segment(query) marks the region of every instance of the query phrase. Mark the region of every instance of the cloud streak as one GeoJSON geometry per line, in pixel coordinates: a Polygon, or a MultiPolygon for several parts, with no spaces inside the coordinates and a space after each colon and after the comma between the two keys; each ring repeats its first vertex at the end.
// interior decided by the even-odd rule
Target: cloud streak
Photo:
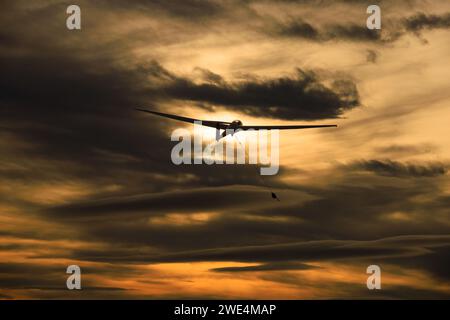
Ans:
{"type": "Polygon", "coordinates": [[[445,175],[447,171],[447,167],[441,163],[417,164],[407,164],[396,161],[388,160],[366,160],[355,162],[352,166],[353,168],[360,169],[373,172],[377,174],[389,176],[400,177],[433,177],[445,175]]]}

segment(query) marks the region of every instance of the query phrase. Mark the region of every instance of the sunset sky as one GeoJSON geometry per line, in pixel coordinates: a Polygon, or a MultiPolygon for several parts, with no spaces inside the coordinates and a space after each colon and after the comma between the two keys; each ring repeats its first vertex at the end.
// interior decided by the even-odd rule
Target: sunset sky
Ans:
{"type": "Polygon", "coordinates": [[[450,122],[450,2],[437,0],[332,1],[328,0],[172,0],[20,1],[2,0],[0,19],[0,298],[51,299],[169,299],[173,298],[278,299],[379,299],[450,298],[450,122]],[[171,161],[171,132],[177,128],[193,129],[191,125],[138,112],[136,106],[202,119],[228,121],[239,119],[246,124],[338,124],[337,128],[280,131],[280,174],[261,179],[257,165],[174,165],[171,161]],[[66,289],[66,267],[75,263],[82,268],[82,291],[66,289]],[[382,272],[382,290],[366,289],[366,267],[379,264],[382,272]],[[66,7],[72,3],[81,6],[81,30],[66,29],[66,7]],[[381,6],[382,30],[367,30],[367,8],[371,3],[381,6]],[[268,185],[281,200],[272,200],[268,185]]]}

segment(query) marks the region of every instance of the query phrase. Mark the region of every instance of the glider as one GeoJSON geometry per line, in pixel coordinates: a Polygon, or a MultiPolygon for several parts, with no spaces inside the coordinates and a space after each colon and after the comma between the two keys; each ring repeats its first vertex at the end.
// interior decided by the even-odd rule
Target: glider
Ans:
{"type": "Polygon", "coordinates": [[[337,127],[337,125],[243,125],[242,121],[238,120],[235,120],[231,122],[219,121],[215,121],[203,120],[191,118],[149,110],[148,109],[136,108],[136,110],[167,118],[180,121],[191,123],[200,122],[201,120],[201,125],[214,128],[216,129],[216,141],[230,134],[236,133],[239,130],[251,130],[249,129],[258,130],[264,129],[266,130],[277,129],[281,130],[292,129],[303,129],[316,128],[333,127],[337,127]],[[224,130],[221,135],[220,130],[224,130]]]}

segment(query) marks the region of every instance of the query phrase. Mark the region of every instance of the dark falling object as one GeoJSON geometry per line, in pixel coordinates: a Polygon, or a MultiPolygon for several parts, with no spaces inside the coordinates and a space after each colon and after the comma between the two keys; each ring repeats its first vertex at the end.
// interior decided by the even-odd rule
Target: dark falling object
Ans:
{"type": "Polygon", "coordinates": [[[280,200],[276,194],[277,193],[271,192],[271,194],[272,198],[278,200],[276,201],[280,201],[280,200]]]}

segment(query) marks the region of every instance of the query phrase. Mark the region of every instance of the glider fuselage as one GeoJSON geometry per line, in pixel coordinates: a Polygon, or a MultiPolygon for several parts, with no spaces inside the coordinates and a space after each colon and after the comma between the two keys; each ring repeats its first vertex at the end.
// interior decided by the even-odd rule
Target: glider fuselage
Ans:
{"type": "MultiPolygon", "coordinates": [[[[223,138],[230,134],[233,136],[233,134],[237,132],[243,124],[242,121],[238,120],[234,120],[226,127],[218,139],[216,138],[216,140],[219,140],[221,138],[223,138]]],[[[215,129],[219,131],[221,130],[217,129],[215,129]]],[[[218,135],[215,136],[218,137],[218,135]]]]}

